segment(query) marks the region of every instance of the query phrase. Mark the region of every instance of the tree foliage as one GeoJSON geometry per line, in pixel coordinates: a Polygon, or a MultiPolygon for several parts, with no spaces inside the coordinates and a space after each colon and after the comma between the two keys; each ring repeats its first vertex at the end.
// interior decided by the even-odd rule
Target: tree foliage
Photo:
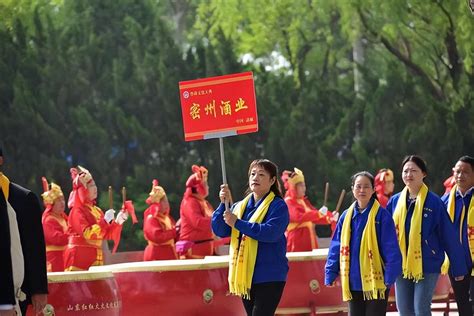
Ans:
{"type": "MultiPolygon", "coordinates": [[[[381,167],[390,167],[399,173],[399,163],[406,154],[418,153],[426,159],[430,168],[429,184],[437,193],[459,155],[474,153],[473,94],[474,79],[473,44],[474,22],[464,1],[437,0],[429,1],[416,0],[404,1],[343,0],[335,2],[319,0],[203,1],[104,0],[64,1],[25,0],[17,1],[0,0],[0,136],[6,159],[5,172],[14,180],[39,192],[43,175],[60,184],[67,195],[71,187],[68,168],[80,164],[91,170],[102,193],[111,184],[116,190],[125,185],[139,212],[146,208],[144,201],[154,177],[167,189],[174,218],[179,217],[179,205],[192,164],[203,164],[210,170],[211,202],[216,206],[218,188],[221,180],[218,140],[185,143],[183,139],[178,81],[252,70],[255,77],[260,132],[224,139],[228,179],[236,198],[246,189],[248,162],[261,156],[272,159],[283,169],[298,167],[305,172],[309,198],[317,205],[321,204],[324,182],[331,182],[330,206],[334,206],[341,188],[349,189],[349,176],[362,169],[374,172],[381,167]]],[[[141,249],[145,246],[140,225],[132,227],[127,224],[120,249],[141,249]]],[[[99,203],[105,208],[106,199],[103,193],[99,203]]],[[[396,188],[403,187],[399,179],[396,188]]]]}

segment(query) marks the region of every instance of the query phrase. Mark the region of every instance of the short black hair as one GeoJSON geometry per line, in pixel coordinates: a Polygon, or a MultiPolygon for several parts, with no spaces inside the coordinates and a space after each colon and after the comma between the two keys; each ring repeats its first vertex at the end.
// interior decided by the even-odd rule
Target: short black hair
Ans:
{"type": "MultiPolygon", "coordinates": [[[[458,161],[470,164],[472,169],[474,169],[474,158],[470,156],[466,155],[461,157],[458,159],[458,161]]],[[[0,154],[1,152],[1,147],[0,149],[0,154]]]]}
{"type": "Polygon", "coordinates": [[[0,157],[3,157],[3,153],[1,143],[0,146],[0,157]]]}

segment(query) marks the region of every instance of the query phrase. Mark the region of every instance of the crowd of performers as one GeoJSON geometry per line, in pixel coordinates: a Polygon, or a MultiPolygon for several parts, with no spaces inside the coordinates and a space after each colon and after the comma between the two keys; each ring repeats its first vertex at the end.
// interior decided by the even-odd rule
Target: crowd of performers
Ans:
{"type": "MultiPolygon", "coordinates": [[[[439,274],[446,271],[450,277],[460,315],[473,315],[471,302],[474,298],[474,280],[471,276],[474,256],[474,203],[472,198],[474,182],[474,159],[465,155],[457,161],[453,169],[453,175],[444,182],[446,191],[441,198],[429,190],[424,181],[428,171],[425,163],[419,156],[409,156],[402,163],[402,179],[406,188],[394,195],[394,172],[389,169],[382,169],[374,176],[367,172],[356,173],[352,178],[353,204],[340,215],[338,211],[330,212],[325,204],[318,209],[313,206],[306,195],[306,186],[303,172],[295,167],[293,171],[283,170],[281,177],[285,190],[284,199],[288,209],[289,223],[286,227],[286,252],[309,251],[318,248],[315,225],[328,225],[333,233],[326,265],[326,286],[333,286],[340,281],[344,300],[348,300],[351,313],[355,315],[377,315],[386,310],[389,287],[396,283],[397,307],[401,315],[429,315],[431,300],[439,274]]],[[[65,212],[66,200],[61,188],[43,178],[43,199],[45,207],[42,220],[45,235],[48,272],[86,270],[91,266],[103,264],[103,240],[114,240],[115,250],[119,242],[123,224],[133,212],[133,205],[124,203],[116,217],[113,208],[104,212],[96,205],[97,187],[90,172],[83,167],[71,168],[72,189],[67,202],[69,217],[65,212]]],[[[143,256],[144,261],[201,258],[215,254],[215,248],[223,242],[213,232],[211,227],[214,209],[206,199],[209,193],[208,170],[203,166],[193,165],[180,206],[180,217],[177,223],[170,215],[170,208],[165,189],[154,179],[146,202],[148,206],[144,213],[143,232],[147,244],[143,256]]],[[[225,212],[222,204],[216,209],[225,212]]]]}
{"type": "MultiPolygon", "coordinates": [[[[47,178],[42,178],[44,191],[42,195],[45,208],[42,219],[47,251],[47,266],[49,272],[86,270],[91,266],[103,264],[102,244],[104,240],[114,240],[115,246],[119,242],[123,223],[128,219],[128,213],[123,208],[114,219],[115,210],[109,209],[105,213],[96,205],[97,187],[91,174],[84,166],[70,169],[72,181],[72,191],[69,196],[67,204],[70,209],[69,216],[65,213],[66,203],[64,194],[60,186],[54,183],[48,183],[47,178]]],[[[215,246],[230,240],[218,240],[211,230],[211,220],[214,209],[207,199],[209,192],[208,179],[208,170],[203,166],[193,165],[191,174],[186,183],[186,187],[180,207],[180,217],[178,223],[170,216],[170,207],[165,190],[154,178],[146,203],[149,207],[144,211],[143,232],[147,245],[144,252],[143,261],[202,258],[215,254],[215,246]]],[[[287,228],[287,251],[310,251],[318,248],[315,224],[328,225],[334,230],[339,213],[329,211],[325,205],[318,209],[312,205],[307,197],[304,176],[301,170],[295,168],[293,172],[285,171],[280,175],[286,189],[285,201],[289,207],[290,223],[287,228]]]]}

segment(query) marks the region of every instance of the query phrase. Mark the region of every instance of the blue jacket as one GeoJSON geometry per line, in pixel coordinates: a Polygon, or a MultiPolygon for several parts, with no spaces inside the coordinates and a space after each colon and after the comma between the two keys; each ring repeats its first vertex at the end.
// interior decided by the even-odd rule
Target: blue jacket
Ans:
{"type": "MultiPolygon", "coordinates": [[[[237,220],[234,226],[241,234],[239,238],[244,234],[258,241],[258,248],[252,284],[279,281],[286,281],[289,268],[286,253],[286,241],[285,232],[289,222],[289,217],[288,208],[283,199],[279,197],[275,197],[271,203],[266,215],[261,223],[250,223],[249,220],[264,199],[263,197],[256,205],[252,195],[247,205],[242,218],[237,220]]],[[[231,235],[231,227],[224,222],[223,215],[226,207],[221,203],[212,215],[212,228],[214,233],[220,237],[226,237],[231,235]]],[[[231,209],[232,211],[236,204],[234,204],[231,209]]]]}
{"type": "MultiPolygon", "coordinates": [[[[468,231],[467,227],[468,211],[467,213],[472,197],[473,193],[473,189],[470,189],[463,198],[458,190],[455,195],[455,208],[453,228],[455,231],[456,236],[460,236],[460,225],[462,209],[463,205],[465,206],[465,210],[464,221],[462,229],[462,244],[464,251],[464,257],[467,268],[469,272],[472,268],[473,264],[471,257],[468,239],[468,231]]],[[[448,193],[441,198],[445,205],[447,210],[449,197],[448,193]]],[[[453,275],[453,271],[450,264],[450,275],[453,275]]],[[[449,209],[448,212],[449,215],[449,209]]]]}
{"type": "MultiPolygon", "coordinates": [[[[393,284],[402,271],[402,259],[398,244],[394,223],[392,217],[384,208],[380,207],[375,219],[376,232],[379,251],[384,264],[384,283],[388,286],[393,284]]],[[[354,291],[362,291],[362,284],[360,274],[360,252],[362,235],[368,220],[368,216],[374,200],[371,200],[365,210],[360,214],[357,202],[355,206],[351,222],[350,255],[350,271],[349,275],[350,289],[354,291]]],[[[325,285],[333,283],[340,271],[340,246],[342,226],[348,210],[345,210],[339,220],[329,248],[325,270],[325,285]]]]}
{"type": "MultiPolygon", "coordinates": [[[[440,198],[434,193],[429,190],[423,208],[423,215],[421,232],[422,236],[422,251],[423,273],[440,273],[442,264],[443,264],[446,252],[450,260],[453,273],[454,276],[463,276],[467,274],[467,269],[464,258],[464,251],[459,241],[459,238],[451,238],[455,233],[444,205],[440,198]]],[[[411,221],[414,210],[415,202],[409,203],[407,197],[407,213],[405,225],[405,231],[407,236],[409,236],[411,221]]],[[[393,215],[401,193],[397,193],[388,201],[387,210],[393,215]]],[[[410,241],[407,237],[407,248],[410,241]]]]}

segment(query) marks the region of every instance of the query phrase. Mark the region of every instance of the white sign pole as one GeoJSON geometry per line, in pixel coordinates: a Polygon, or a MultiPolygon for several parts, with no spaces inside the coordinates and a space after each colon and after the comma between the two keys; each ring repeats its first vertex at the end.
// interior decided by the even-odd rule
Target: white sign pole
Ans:
{"type": "MultiPolygon", "coordinates": [[[[223,184],[227,184],[226,169],[225,164],[224,147],[223,142],[223,138],[221,137],[219,137],[220,153],[221,162],[222,174],[223,184]]],[[[229,203],[226,203],[231,201],[229,201],[228,201],[224,203],[225,205],[226,211],[229,211],[229,203]]]]}

